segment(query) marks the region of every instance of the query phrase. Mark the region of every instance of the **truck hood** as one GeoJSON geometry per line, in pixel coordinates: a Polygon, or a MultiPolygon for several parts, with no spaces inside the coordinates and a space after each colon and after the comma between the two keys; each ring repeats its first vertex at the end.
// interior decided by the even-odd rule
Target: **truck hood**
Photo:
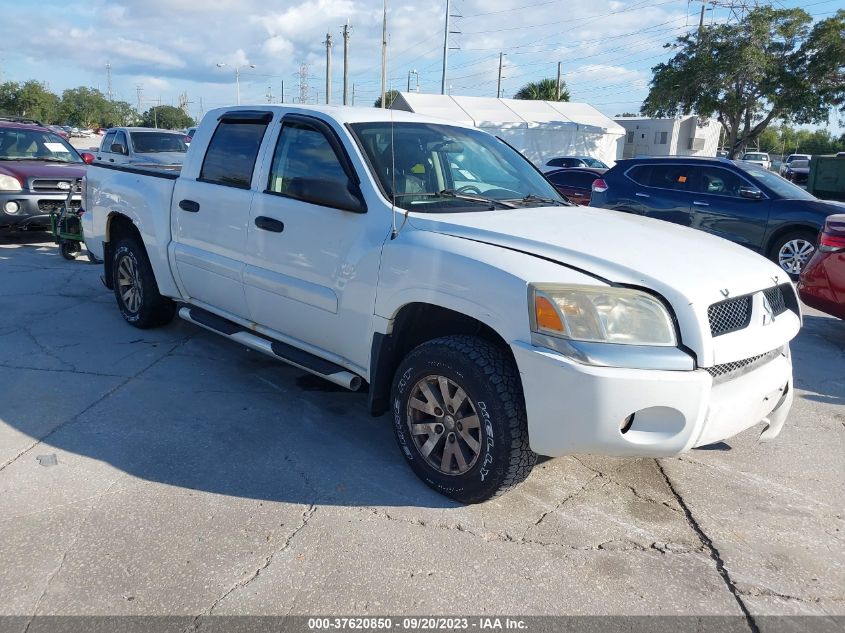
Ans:
{"type": "Polygon", "coordinates": [[[58,179],[67,179],[82,178],[85,174],[85,165],[81,163],[70,163],[64,164],[48,161],[1,161],[0,166],[0,173],[12,176],[26,184],[31,178],[58,179]]]}
{"type": "MultiPolygon", "coordinates": [[[[788,276],[775,264],[745,248],[703,232],[658,220],[593,207],[545,207],[495,211],[440,214],[413,214],[409,220],[413,227],[495,245],[551,260],[586,273],[606,282],[641,286],[658,292],[674,305],[689,305],[699,310],[728,296],[738,296],[788,281],[788,276]]],[[[556,280],[541,279],[535,282],[552,282],[556,280]]]]}

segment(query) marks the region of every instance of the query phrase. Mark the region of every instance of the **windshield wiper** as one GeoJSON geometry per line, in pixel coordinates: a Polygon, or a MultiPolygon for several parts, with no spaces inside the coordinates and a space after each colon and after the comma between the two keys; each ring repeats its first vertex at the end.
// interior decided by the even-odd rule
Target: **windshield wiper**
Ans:
{"type": "Polygon", "coordinates": [[[467,195],[453,189],[445,189],[440,191],[437,195],[456,199],[488,204],[490,204],[492,209],[494,205],[499,205],[502,207],[512,209],[518,208],[517,206],[508,202],[502,200],[480,196],[471,195],[467,195]]]}
{"type": "Polygon", "coordinates": [[[538,196],[532,193],[527,195],[520,200],[521,203],[539,203],[550,204],[556,206],[569,206],[573,203],[568,203],[560,200],[538,196]]]}
{"type": "Polygon", "coordinates": [[[407,192],[394,194],[394,198],[401,198],[414,196],[432,198],[450,198],[483,204],[490,204],[490,210],[494,210],[496,204],[503,208],[514,209],[519,207],[506,201],[478,196],[468,195],[464,194],[452,189],[445,189],[438,192],[407,192]]]}
{"type": "Polygon", "coordinates": [[[73,161],[69,161],[50,157],[0,157],[0,160],[9,161],[15,161],[19,162],[24,161],[54,162],[69,163],[73,161]]]}

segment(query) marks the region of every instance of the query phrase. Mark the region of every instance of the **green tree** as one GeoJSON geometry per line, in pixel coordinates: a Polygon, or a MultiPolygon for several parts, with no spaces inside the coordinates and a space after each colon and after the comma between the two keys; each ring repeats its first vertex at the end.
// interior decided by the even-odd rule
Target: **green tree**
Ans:
{"type": "MultiPolygon", "coordinates": [[[[390,108],[395,100],[399,95],[399,91],[395,90],[389,90],[385,93],[386,107],[390,108]]],[[[374,107],[379,108],[382,106],[381,95],[374,101],[374,107]]]]}
{"type": "Polygon", "coordinates": [[[556,99],[557,87],[557,81],[553,78],[547,78],[534,82],[530,82],[523,86],[514,96],[515,99],[530,100],[559,101],[570,101],[570,94],[563,79],[561,82],[560,95],[559,99],[556,99]]]}
{"type": "Polygon", "coordinates": [[[46,85],[33,80],[30,80],[22,84],[15,82],[6,82],[0,85],[0,110],[3,114],[21,116],[39,120],[46,123],[56,122],[59,115],[59,98],[47,89],[46,85]]]}
{"type": "Polygon", "coordinates": [[[182,129],[194,125],[194,120],[179,108],[168,105],[162,105],[151,108],[142,115],[142,125],[148,127],[156,127],[164,129],[182,129]]]}
{"type": "Polygon", "coordinates": [[[702,116],[716,116],[726,132],[729,155],[733,157],[751,143],[756,143],[762,133],[772,121],[779,120],[803,124],[827,122],[831,106],[843,107],[845,97],[845,10],[840,10],[832,17],[818,22],[811,27],[812,17],[802,9],[776,9],[768,6],[749,11],[741,22],[704,27],[699,36],[694,34],[682,36],[675,43],[676,53],[669,61],[655,66],[649,92],[642,109],[645,115],[665,117],[694,112],[702,116]]]}
{"type": "Polygon", "coordinates": [[[101,123],[101,127],[129,126],[137,124],[140,118],[133,106],[124,101],[114,101],[109,104],[109,108],[106,114],[106,118],[101,123]]]}
{"type": "Polygon", "coordinates": [[[63,91],[60,107],[61,120],[72,125],[87,127],[99,127],[108,117],[111,105],[107,98],[99,90],[82,86],[63,91]]]}

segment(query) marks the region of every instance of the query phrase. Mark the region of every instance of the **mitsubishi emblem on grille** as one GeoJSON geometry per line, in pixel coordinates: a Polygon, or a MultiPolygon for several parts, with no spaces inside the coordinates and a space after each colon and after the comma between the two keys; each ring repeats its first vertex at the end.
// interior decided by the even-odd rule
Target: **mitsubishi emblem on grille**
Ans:
{"type": "Polygon", "coordinates": [[[63,181],[59,181],[57,184],[58,189],[63,190],[70,190],[71,186],[70,183],[63,181]]]}
{"type": "Polygon", "coordinates": [[[765,326],[775,321],[775,312],[765,294],[763,296],[763,308],[765,312],[763,318],[762,325],[765,326]]]}

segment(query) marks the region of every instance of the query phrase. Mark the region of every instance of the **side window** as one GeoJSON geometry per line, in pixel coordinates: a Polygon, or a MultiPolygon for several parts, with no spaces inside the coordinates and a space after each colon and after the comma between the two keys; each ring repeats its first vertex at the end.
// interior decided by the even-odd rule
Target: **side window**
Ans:
{"type": "Polygon", "coordinates": [[[653,165],[650,179],[649,186],[665,189],[681,191],[687,191],[691,188],[690,175],[692,167],[687,165],[653,165]]]}
{"type": "Polygon", "coordinates": [[[739,190],[743,182],[741,178],[736,174],[728,170],[716,167],[696,167],[694,171],[695,192],[734,197],[740,197],[739,190]]]}
{"type": "Polygon", "coordinates": [[[104,138],[102,143],[101,152],[106,152],[111,153],[111,146],[114,142],[115,136],[115,132],[111,131],[106,134],[104,138]]]}
{"type": "Polygon", "coordinates": [[[630,169],[627,173],[629,178],[638,184],[645,186],[650,186],[650,183],[652,171],[652,165],[639,165],[630,169]]]}
{"type": "Polygon", "coordinates": [[[124,153],[128,155],[128,147],[126,135],[123,131],[118,131],[113,142],[113,143],[122,145],[124,149],[124,153]]]}
{"type": "Polygon", "coordinates": [[[267,121],[228,121],[224,120],[219,123],[209,144],[200,173],[199,180],[216,184],[247,189],[250,187],[253,172],[262,140],[267,127],[267,121]]]}
{"type": "Polygon", "coordinates": [[[306,201],[310,201],[307,191],[312,191],[314,187],[346,187],[349,180],[334,149],[322,132],[305,124],[288,122],[284,124],[277,143],[270,172],[267,191],[286,195],[306,201]]]}
{"type": "Polygon", "coordinates": [[[626,132],[626,144],[633,144],[634,142],[634,132],[635,131],[631,130],[626,132]]]}
{"type": "Polygon", "coordinates": [[[668,133],[665,131],[659,131],[655,133],[655,144],[663,145],[667,144],[668,138],[668,133]]]}

